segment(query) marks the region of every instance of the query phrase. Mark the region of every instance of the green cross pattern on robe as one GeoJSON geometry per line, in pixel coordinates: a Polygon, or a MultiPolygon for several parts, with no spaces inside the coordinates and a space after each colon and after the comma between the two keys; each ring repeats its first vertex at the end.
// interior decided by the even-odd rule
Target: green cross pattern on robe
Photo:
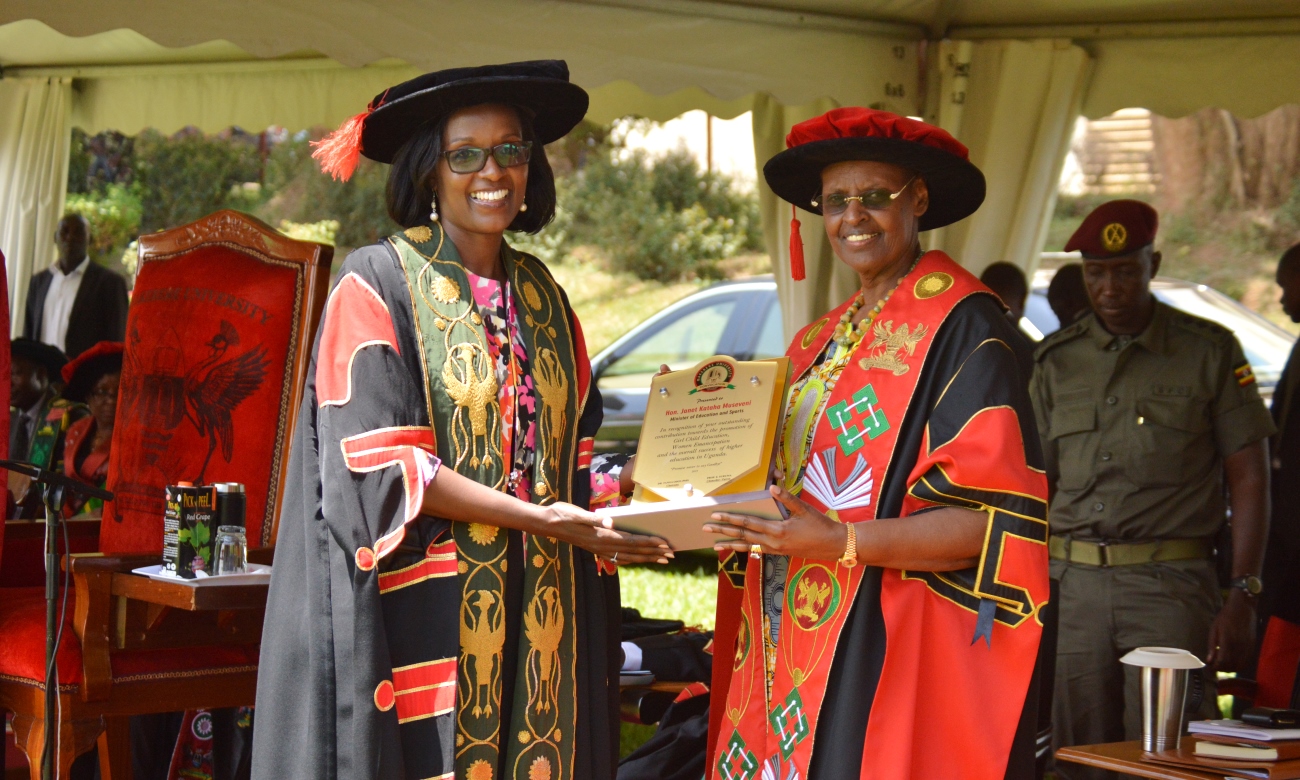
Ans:
{"type": "Polygon", "coordinates": [[[718,760],[718,771],[724,780],[751,780],[757,775],[759,768],[759,763],[755,754],[748,750],[744,740],[737,729],[728,742],[725,750],[718,760]]]}
{"type": "Polygon", "coordinates": [[[788,760],[798,744],[811,733],[801,698],[796,687],[769,715],[769,721],[777,737],[783,759],[788,760]]]}
{"type": "Polygon", "coordinates": [[[844,456],[850,456],[863,447],[868,439],[874,439],[890,429],[890,424],[883,410],[874,408],[879,401],[871,384],[867,384],[852,395],[852,405],[843,400],[829,407],[826,413],[828,421],[832,427],[839,430],[838,441],[844,456]],[[864,414],[855,422],[854,417],[860,414],[864,414]]]}

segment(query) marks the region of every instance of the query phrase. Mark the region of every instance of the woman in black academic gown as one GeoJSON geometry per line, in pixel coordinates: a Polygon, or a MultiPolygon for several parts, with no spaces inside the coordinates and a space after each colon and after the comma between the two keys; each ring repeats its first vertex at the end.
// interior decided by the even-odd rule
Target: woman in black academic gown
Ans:
{"type": "Polygon", "coordinates": [[[561,138],[583,117],[589,100],[559,61],[541,61],[434,72],[388,89],[316,149],[325,171],[347,178],[360,154],[391,165],[387,210],[403,231],[347,256],[325,309],[292,448],[261,654],[253,768],[257,778],[439,778],[561,780],[613,777],[617,757],[618,583],[613,563],[667,561],[664,542],[607,529],[587,507],[619,496],[618,468],[592,468],[592,440],[602,416],[580,327],[563,291],[540,261],[509,248],[504,230],[537,231],[554,216],[555,188],[543,145],[561,138]]]}

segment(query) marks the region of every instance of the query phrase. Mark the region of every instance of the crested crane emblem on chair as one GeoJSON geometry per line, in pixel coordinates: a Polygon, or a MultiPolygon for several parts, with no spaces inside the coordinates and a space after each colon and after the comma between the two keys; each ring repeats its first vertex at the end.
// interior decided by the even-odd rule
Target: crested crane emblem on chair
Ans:
{"type": "Polygon", "coordinates": [[[905,362],[906,358],[914,355],[917,345],[928,333],[926,326],[920,323],[913,331],[906,322],[894,329],[893,320],[882,322],[873,326],[873,339],[867,348],[869,355],[858,362],[863,369],[877,368],[890,371],[896,376],[900,376],[910,371],[910,366],[905,362]]]}
{"type": "MultiPolygon", "coordinates": [[[[147,370],[129,348],[127,352],[131,377],[141,377],[122,393],[130,405],[125,412],[132,417],[142,413],[144,425],[162,431],[173,431],[185,418],[191,421],[200,437],[207,440],[207,452],[194,482],[203,484],[213,455],[220,446],[223,461],[229,463],[233,457],[235,432],[233,415],[237,407],[262,387],[271,361],[266,346],[260,345],[228,358],[229,351],[240,344],[239,331],[228,321],[222,319],[217,333],[205,343],[208,355],[187,369],[182,369],[183,347],[179,335],[173,329],[155,349],[147,370]]],[[[133,347],[140,342],[139,334],[134,328],[129,338],[133,347]]],[[[164,447],[171,434],[163,434],[157,444],[164,447]]]]}
{"type": "Polygon", "coordinates": [[[208,451],[195,484],[204,484],[206,470],[216,449],[220,444],[223,459],[229,463],[233,455],[234,438],[233,413],[238,406],[261,387],[270,363],[265,346],[255,347],[226,360],[227,351],[241,343],[238,332],[228,321],[222,320],[219,332],[205,344],[209,350],[208,357],[188,371],[185,378],[185,413],[198,430],[199,435],[208,440],[208,451]]]}

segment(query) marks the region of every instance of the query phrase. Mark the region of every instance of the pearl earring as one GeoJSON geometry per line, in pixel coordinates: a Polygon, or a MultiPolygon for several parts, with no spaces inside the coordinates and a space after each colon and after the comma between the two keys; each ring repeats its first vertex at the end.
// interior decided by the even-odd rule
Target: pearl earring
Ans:
{"type": "Polygon", "coordinates": [[[527,205],[525,201],[523,204],[522,202],[519,211],[522,212],[526,212],[527,210],[527,205]]]}
{"type": "Polygon", "coordinates": [[[431,221],[435,223],[439,221],[439,217],[437,208],[437,204],[436,195],[435,195],[432,201],[430,214],[429,215],[431,221]]]}

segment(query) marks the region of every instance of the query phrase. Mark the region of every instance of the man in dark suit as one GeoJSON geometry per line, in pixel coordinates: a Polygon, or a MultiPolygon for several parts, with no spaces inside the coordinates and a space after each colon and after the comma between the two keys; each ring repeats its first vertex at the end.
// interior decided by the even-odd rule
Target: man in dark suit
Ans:
{"type": "Polygon", "coordinates": [[[1020,328],[1019,323],[1024,315],[1029,289],[1027,278],[1022,270],[1016,265],[1006,262],[995,262],[985,268],[980,277],[980,281],[988,287],[1001,299],[1008,309],[1007,316],[1015,328],[1016,339],[1009,346],[1014,353],[1020,367],[1024,383],[1027,387],[1034,368],[1033,355],[1035,344],[1020,328]]]}
{"type": "Polygon", "coordinates": [[[60,371],[68,360],[56,347],[20,337],[11,342],[11,409],[9,443],[9,457],[23,462],[29,459],[32,443],[59,395],[59,388],[54,384],[60,377],[60,371]]]}
{"type": "MultiPolygon", "coordinates": [[[[19,337],[11,343],[11,397],[9,444],[9,457],[57,471],[63,470],[63,455],[65,435],[71,424],[89,413],[84,405],[70,402],[60,397],[60,386],[55,384],[67,359],[55,346],[19,337]]],[[[30,479],[10,471],[8,485],[18,505],[16,518],[36,517],[41,510],[40,490],[30,490],[30,479]]]]}
{"type": "Polygon", "coordinates": [[[1060,328],[1064,328],[1092,313],[1092,306],[1083,279],[1083,266],[1079,263],[1071,263],[1061,267],[1051,279],[1046,295],[1050,307],[1058,319],[1060,328]]]}
{"type": "Polygon", "coordinates": [[[81,215],[69,214],[60,219],[55,237],[59,257],[54,266],[33,275],[27,298],[23,336],[58,347],[71,359],[99,341],[124,341],[128,302],[126,282],[120,275],[91,261],[87,253],[90,236],[89,224],[81,215]]]}
{"type": "MultiPolygon", "coordinates": [[[[1300,479],[1300,412],[1296,390],[1300,380],[1300,341],[1291,354],[1275,391],[1272,404],[1272,414],[1278,430],[1272,442],[1271,455],[1272,520],[1265,558],[1261,613],[1269,617],[1260,665],[1268,665],[1265,655],[1281,652],[1289,655],[1282,664],[1294,669],[1300,652],[1300,564],[1300,491],[1295,487],[1300,479]]],[[[1276,271],[1276,280],[1282,291],[1281,304],[1286,314],[1295,322],[1300,322],[1300,243],[1283,253],[1276,271]]],[[[1285,706],[1286,702],[1276,703],[1270,702],[1268,706],[1285,706]]]]}

